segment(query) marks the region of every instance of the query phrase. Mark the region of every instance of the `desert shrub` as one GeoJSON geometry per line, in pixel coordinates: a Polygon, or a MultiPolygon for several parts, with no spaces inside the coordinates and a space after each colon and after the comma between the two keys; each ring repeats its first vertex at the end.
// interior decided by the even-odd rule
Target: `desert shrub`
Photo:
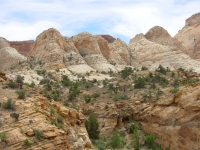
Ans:
{"type": "Polygon", "coordinates": [[[30,85],[29,83],[29,87],[34,88],[35,87],[35,83],[33,81],[30,85]]]}
{"type": "Polygon", "coordinates": [[[28,147],[29,147],[33,144],[27,139],[25,140],[24,141],[24,145],[28,147]]]}
{"type": "Polygon", "coordinates": [[[5,133],[1,133],[0,136],[1,141],[4,142],[6,141],[6,134],[5,133]]]}
{"type": "Polygon", "coordinates": [[[7,83],[8,87],[15,89],[13,88],[18,88],[18,84],[16,82],[10,81],[9,81],[8,85],[7,83]]]}
{"type": "Polygon", "coordinates": [[[60,96],[60,93],[57,89],[56,91],[52,91],[51,96],[52,99],[56,101],[58,100],[60,96]]]}
{"type": "Polygon", "coordinates": [[[143,71],[144,70],[148,70],[148,68],[144,66],[142,66],[141,70],[143,71]]]}
{"type": "Polygon", "coordinates": [[[102,140],[98,139],[100,140],[95,140],[94,144],[95,144],[96,147],[100,150],[106,150],[106,143],[102,140]]]}
{"type": "Polygon", "coordinates": [[[128,100],[129,98],[129,97],[123,94],[121,95],[115,95],[113,99],[114,101],[121,100],[119,99],[124,100],[128,100]]]}
{"type": "Polygon", "coordinates": [[[180,90],[178,89],[180,88],[176,87],[172,89],[169,91],[173,94],[175,94],[180,90]]]}
{"type": "Polygon", "coordinates": [[[100,93],[93,93],[92,96],[94,98],[96,98],[100,96],[100,93]]]}
{"type": "Polygon", "coordinates": [[[45,91],[51,91],[52,89],[52,87],[50,83],[48,83],[43,86],[45,91]]]}
{"type": "Polygon", "coordinates": [[[88,95],[84,95],[84,99],[86,103],[89,103],[91,100],[91,96],[87,94],[88,95]]]}
{"type": "Polygon", "coordinates": [[[17,113],[12,113],[11,112],[10,117],[15,118],[15,120],[18,120],[19,116],[19,114],[17,113]]]}
{"type": "Polygon", "coordinates": [[[52,107],[50,107],[50,114],[53,115],[55,114],[55,109],[52,107]]]}
{"type": "Polygon", "coordinates": [[[18,95],[19,100],[20,99],[24,99],[25,98],[26,90],[22,89],[21,90],[17,90],[16,92],[18,95]]]}
{"type": "Polygon", "coordinates": [[[156,136],[154,134],[150,134],[150,135],[145,136],[145,141],[146,145],[150,148],[154,145],[156,136]]]}
{"type": "Polygon", "coordinates": [[[36,139],[40,140],[43,136],[43,132],[39,130],[34,130],[34,132],[36,139]]]}
{"type": "Polygon", "coordinates": [[[156,71],[161,73],[165,75],[166,75],[167,71],[167,69],[166,69],[161,65],[160,64],[157,70],[156,68],[156,71]]]}
{"type": "Polygon", "coordinates": [[[144,88],[146,84],[145,78],[139,77],[140,78],[136,79],[134,83],[135,83],[134,88],[139,89],[140,88],[144,88]]]}
{"type": "Polygon", "coordinates": [[[22,88],[22,87],[24,83],[23,84],[24,76],[17,75],[16,80],[16,81],[18,84],[20,88],[21,90],[22,88]]]}
{"type": "Polygon", "coordinates": [[[67,77],[69,76],[63,75],[62,74],[62,78],[61,82],[64,87],[67,87],[71,85],[72,84],[69,78],[67,77]]]}
{"type": "Polygon", "coordinates": [[[112,134],[114,135],[110,138],[109,145],[110,146],[114,149],[119,148],[123,148],[125,144],[125,143],[118,133],[114,133],[116,134],[112,134]]]}
{"type": "Polygon", "coordinates": [[[126,67],[120,72],[121,74],[121,76],[124,80],[126,78],[133,73],[133,71],[131,67],[126,67]]]}
{"type": "Polygon", "coordinates": [[[10,109],[14,110],[15,108],[15,102],[11,100],[13,99],[10,98],[8,99],[7,100],[3,105],[4,108],[6,109],[10,109]]]}
{"type": "Polygon", "coordinates": [[[46,78],[45,78],[41,80],[39,84],[41,85],[46,84],[50,82],[50,80],[46,78]]]}
{"type": "Polygon", "coordinates": [[[46,72],[46,70],[36,70],[37,74],[43,76],[45,76],[46,72]]]}
{"type": "Polygon", "coordinates": [[[85,121],[85,125],[90,139],[98,139],[99,137],[99,132],[100,134],[99,128],[99,124],[94,114],[94,113],[91,112],[89,115],[89,116],[88,120],[85,121]]]}

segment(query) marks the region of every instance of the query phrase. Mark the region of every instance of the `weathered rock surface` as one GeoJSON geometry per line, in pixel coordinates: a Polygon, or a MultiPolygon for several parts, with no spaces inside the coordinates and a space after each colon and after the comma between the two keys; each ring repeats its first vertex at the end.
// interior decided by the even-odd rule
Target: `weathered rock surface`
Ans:
{"type": "Polygon", "coordinates": [[[132,55],[133,59],[133,63],[134,63],[139,67],[145,66],[149,68],[151,70],[155,70],[159,65],[160,64],[171,69],[172,70],[180,68],[183,68],[187,70],[192,70],[199,73],[200,71],[200,63],[197,61],[192,59],[187,55],[180,51],[172,49],[170,46],[166,46],[147,40],[143,34],[139,34],[132,38],[128,46],[131,50],[132,55]]]}
{"type": "Polygon", "coordinates": [[[18,51],[13,48],[9,47],[3,47],[5,48],[1,48],[0,51],[0,70],[5,70],[17,64],[21,61],[23,61],[27,59],[22,55],[17,52],[18,51]]]}
{"type": "Polygon", "coordinates": [[[109,35],[100,35],[106,40],[107,40],[108,43],[111,43],[115,41],[116,39],[113,37],[109,35]]]}
{"type": "MultiPolygon", "coordinates": [[[[16,112],[19,113],[19,117],[18,122],[8,116],[11,113],[5,113],[3,117],[7,119],[8,124],[4,123],[1,127],[0,133],[5,133],[7,138],[4,144],[0,142],[0,149],[6,148],[8,150],[12,150],[25,149],[24,140],[28,139],[32,144],[30,149],[39,149],[43,150],[50,149],[80,149],[80,150],[88,148],[92,148],[92,145],[85,128],[84,123],[85,119],[79,118],[82,116],[81,112],[78,112],[72,108],[65,107],[60,104],[56,102],[50,103],[47,99],[40,95],[35,94],[35,96],[27,98],[25,101],[17,99],[16,102],[16,112]],[[55,120],[57,116],[63,118],[62,129],[52,124],[52,120],[55,120]],[[35,130],[39,130],[43,132],[43,136],[39,141],[35,137],[35,130]],[[52,108],[55,110],[55,114],[51,115],[50,112],[50,108],[52,108]]],[[[15,96],[11,98],[16,99],[15,96]]]]}
{"type": "Polygon", "coordinates": [[[41,61],[45,63],[45,67],[48,69],[59,69],[67,67],[68,69],[73,71],[76,72],[84,71],[85,72],[93,70],[84,62],[84,61],[70,39],[66,37],[64,37],[55,29],[52,28],[45,31],[39,35],[34,43],[33,47],[30,52],[28,56],[28,58],[35,57],[36,59],[41,61]],[[82,70],[79,68],[83,68],[82,70]]]}
{"type": "Polygon", "coordinates": [[[93,36],[89,33],[85,32],[83,32],[74,36],[73,37],[73,41],[75,46],[79,51],[79,52],[84,59],[88,65],[97,70],[102,71],[107,71],[111,70],[116,71],[116,68],[108,62],[108,61],[110,57],[110,50],[107,44],[106,40],[99,36],[93,36]]]}
{"type": "Polygon", "coordinates": [[[168,46],[173,50],[179,50],[187,54],[187,51],[183,45],[176,39],[170,36],[170,35],[164,28],[157,26],[156,26],[152,28],[145,34],[146,39],[148,39],[150,41],[155,42],[162,45],[167,46],[168,46]]]}
{"type": "Polygon", "coordinates": [[[28,40],[30,41],[8,41],[10,45],[10,47],[11,47],[15,48],[18,52],[26,57],[27,57],[31,49],[34,42],[33,40],[28,40]]]}
{"type": "Polygon", "coordinates": [[[0,50],[1,48],[10,47],[10,45],[6,39],[1,37],[0,38],[0,50]]]}
{"type": "Polygon", "coordinates": [[[111,50],[111,52],[116,52],[114,53],[120,56],[115,56],[113,53],[113,61],[118,60],[118,62],[115,62],[118,64],[131,65],[131,56],[130,49],[127,45],[126,43],[119,39],[118,39],[113,42],[109,44],[109,46],[111,50]],[[121,61],[123,62],[119,62],[119,60],[121,61]],[[121,56],[122,60],[120,58],[121,56]]]}
{"type": "Polygon", "coordinates": [[[196,59],[196,60],[200,61],[200,13],[196,13],[198,14],[193,15],[189,18],[186,20],[185,25],[175,36],[176,39],[180,41],[187,50],[188,54],[192,59],[196,59]]]}

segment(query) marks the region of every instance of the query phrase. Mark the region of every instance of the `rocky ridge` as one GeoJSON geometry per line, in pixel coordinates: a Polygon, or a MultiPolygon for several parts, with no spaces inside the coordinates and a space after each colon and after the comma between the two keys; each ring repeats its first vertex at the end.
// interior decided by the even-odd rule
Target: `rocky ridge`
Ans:
{"type": "MultiPolygon", "coordinates": [[[[9,150],[20,150],[25,148],[30,149],[36,150],[59,149],[79,149],[92,148],[92,145],[86,130],[84,126],[84,122],[85,118],[81,113],[72,108],[68,108],[63,106],[56,102],[50,103],[47,99],[40,95],[35,93],[38,91],[32,91],[34,97],[26,98],[26,100],[19,100],[14,94],[12,99],[16,101],[16,111],[20,116],[18,120],[19,121],[15,121],[9,116],[9,112],[4,112],[3,118],[7,118],[7,123],[4,123],[1,128],[0,133],[5,133],[7,138],[5,142],[1,143],[1,149],[5,148],[9,150]],[[51,124],[51,121],[59,116],[63,118],[63,122],[62,129],[56,126],[51,124]],[[34,137],[35,133],[34,130],[39,130],[43,133],[43,137],[39,140],[34,137]],[[23,141],[27,139],[32,144],[31,148],[27,148],[23,141]],[[55,114],[50,114],[50,108],[53,108],[55,110],[55,114]]],[[[6,101],[6,98],[3,100],[6,101]]]]}
{"type": "Polygon", "coordinates": [[[28,40],[30,41],[8,41],[10,45],[10,47],[11,47],[15,48],[18,52],[26,57],[27,57],[31,49],[34,42],[33,40],[28,40]]]}
{"type": "Polygon", "coordinates": [[[196,59],[196,60],[200,61],[200,13],[197,13],[186,20],[185,25],[175,36],[175,38],[183,44],[183,45],[187,50],[188,54],[192,59],[196,59]]]}
{"type": "Polygon", "coordinates": [[[172,49],[168,46],[166,46],[147,40],[145,36],[143,34],[139,34],[130,40],[130,41],[129,45],[128,45],[131,50],[131,53],[134,59],[137,63],[138,67],[146,66],[147,67],[151,70],[155,70],[160,64],[164,66],[165,67],[167,67],[172,70],[180,68],[183,68],[187,70],[192,70],[196,72],[200,72],[200,64],[199,62],[192,59],[187,55],[179,51],[172,49]]]}
{"type": "Polygon", "coordinates": [[[1,63],[0,68],[0,70],[5,70],[17,64],[21,61],[23,61],[27,59],[22,55],[18,53],[16,49],[10,47],[10,46],[6,39],[2,38],[0,38],[0,65],[1,63]]]}

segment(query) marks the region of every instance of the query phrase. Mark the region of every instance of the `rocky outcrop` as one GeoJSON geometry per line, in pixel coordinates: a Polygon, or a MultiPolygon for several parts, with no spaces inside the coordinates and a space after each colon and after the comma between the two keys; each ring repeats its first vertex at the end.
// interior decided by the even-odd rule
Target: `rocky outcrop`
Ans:
{"type": "Polygon", "coordinates": [[[8,69],[17,64],[21,61],[25,61],[26,59],[23,55],[19,54],[14,48],[8,47],[3,47],[5,48],[1,48],[0,51],[0,70],[4,70],[8,69]]]}
{"type": "Polygon", "coordinates": [[[88,65],[97,70],[102,71],[109,71],[111,70],[116,71],[116,68],[108,62],[108,61],[110,57],[110,50],[106,42],[102,37],[98,36],[92,36],[90,33],[84,32],[77,35],[73,36],[73,41],[75,46],[88,65]]]}
{"type": "Polygon", "coordinates": [[[82,58],[70,39],[66,37],[64,37],[55,29],[51,28],[51,29],[46,30],[38,36],[28,56],[28,60],[32,57],[36,58],[36,60],[39,60],[45,63],[45,68],[50,69],[54,69],[58,68],[59,69],[67,67],[70,70],[79,73],[90,71],[92,70],[85,62],[82,58]]]}
{"type": "Polygon", "coordinates": [[[186,20],[185,25],[175,36],[175,38],[183,44],[183,45],[187,50],[188,54],[192,59],[196,59],[196,60],[200,61],[200,13],[197,13],[186,20]]]}
{"type": "Polygon", "coordinates": [[[18,52],[26,57],[27,57],[31,49],[34,42],[33,40],[28,40],[30,41],[8,41],[10,45],[10,47],[11,47],[15,48],[18,52]]]}
{"type": "Polygon", "coordinates": [[[115,41],[116,39],[110,35],[99,35],[101,36],[106,40],[107,40],[108,43],[111,43],[115,41]]]}
{"type": "MultiPolygon", "coordinates": [[[[5,112],[3,118],[8,118],[7,121],[10,124],[3,123],[1,127],[0,133],[6,133],[6,142],[0,142],[0,149],[4,149],[13,150],[24,149],[28,147],[23,143],[26,139],[32,143],[30,149],[39,149],[43,150],[50,149],[78,149],[82,150],[88,148],[93,148],[84,125],[85,117],[79,112],[74,109],[63,106],[56,102],[50,103],[47,99],[40,95],[38,95],[32,91],[35,95],[26,99],[26,101],[17,99],[16,103],[16,111],[19,115],[18,121],[15,121],[11,118],[9,116],[10,113],[5,112]],[[62,126],[57,126],[52,123],[58,117],[62,119],[62,126]],[[43,133],[42,139],[37,139],[35,133],[36,129],[43,133]],[[50,109],[54,109],[54,114],[50,114],[50,109]]],[[[16,99],[14,96],[13,99],[16,99]]]]}
{"type": "Polygon", "coordinates": [[[154,70],[158,68],[159,64],[164,65],[162,66],[167,67],[172,70],[180,68],[183,68],[187,70],[192,70],[196,72],[200,72],[200,64],[199,62],[192,59],[187,55],[179,51],[173,49],[172,50],[170,46],[166,46],[147,40],[143,34],[138,34],[140,35],[137,35],[132,39],[130,41],[129,45],[128,45],[131,50],[131,51],[135,65],[139,67],[145,66],[149,68],[150,70],[154,70]]]}
{"type": "MultiPolygon", "coordinates": [[[[115,52],[117,54],[122,58],[123,62],[124,63],[116,62],[118,64],[131,65],[131,56],[130,49],[127,45],[126,43],[119,39],[118,39],[113,42],[109,44],[109,46],[111,50],[111,52],[115,52]]],[[[117,59],[117,57],[113,57],[113,61],[118,60],[122,60],[119,58],[117,59]]]]}
{"type": "Polygon", "coordinates": [[[0,38],[0,50],[1,48],[10,47],[10,45],[6,39],[1,37],[0,38]]]}
{"type": "Polygon", "coordinates": [[[179,50],[187,54],[187,51],[183,45],[176,39],[170,36],[170,35],[164,28],[157,26],[156,26],[152,28],[145,34],[146,39],[148,39],[150,41],[155,42],[162,45],[167,46],[168,46],[173,50],[179,50]]]}

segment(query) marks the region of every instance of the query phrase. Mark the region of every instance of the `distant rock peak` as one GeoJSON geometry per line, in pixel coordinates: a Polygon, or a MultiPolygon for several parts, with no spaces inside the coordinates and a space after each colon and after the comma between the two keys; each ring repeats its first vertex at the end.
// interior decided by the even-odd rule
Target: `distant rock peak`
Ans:
{"type": "Polygon", "coordinates": [[[193,15],[187,19],[186,18],[185,25],[186,26],[190,26],[197,23],[200,23],[200,12],[198,13],[197,13],[193,15]]]}
{"type": "Polygon", "coordinates": [[[110,35],[100,35],[106,40],[107,40],[108,43],[113,43],[116,39],[110,35]]]}

